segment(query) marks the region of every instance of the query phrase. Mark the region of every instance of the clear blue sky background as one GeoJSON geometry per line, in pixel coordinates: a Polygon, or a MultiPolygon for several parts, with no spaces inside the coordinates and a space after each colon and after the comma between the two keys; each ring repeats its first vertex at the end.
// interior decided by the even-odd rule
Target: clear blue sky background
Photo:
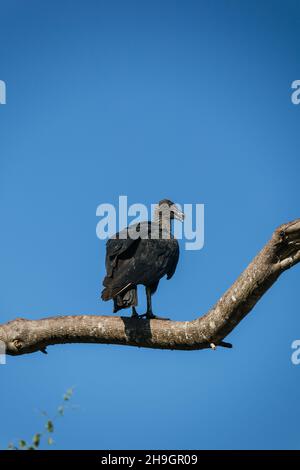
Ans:
{"type": "MultiPolygon", "coordinates": [[[[291,105],[291,82],[300,78],[300,7],[298,1],[209,1],[29,1],[1,0],[0,78],[7,83],[7,106],[0,106],[0,196],[1,234],[0,301],[1,323],[19,316],[32,319],[64,314],[112,314],[112,305],[98,300],[104,271],[105,243],[96,238],[96,206],[103,202],[117,203],[119,194],[128,194],[129,203],[142,202],[149,204],[165,197],[184,203],[206,203],[205,248],[198,252],[182,250],[177,273],[170,282],[163,281],[153,300],[155,311],[178,320],[190,320],[204,313],[234,281],[279,224],[299,216],[299,138],[300,106],[291,105]]],[[[56,448],[173,448],[300,448],[299,407],[300,366],[291,365],[292,341],[300,338],[299,285],[300,266],[286,273],[228,338],[235,349],[197,352],[160,351],[104,345],[74,345],[50,347],[48,357],[39,353],[8,359],[7,366],[1,366],[0,441],[2,448],[12,439],[27,438],[44,425],[38,409],[54,410],[63,392],[70,386],[76,386],[73,402],[80,407],[58,422],[55,436],[56,448]]]]}

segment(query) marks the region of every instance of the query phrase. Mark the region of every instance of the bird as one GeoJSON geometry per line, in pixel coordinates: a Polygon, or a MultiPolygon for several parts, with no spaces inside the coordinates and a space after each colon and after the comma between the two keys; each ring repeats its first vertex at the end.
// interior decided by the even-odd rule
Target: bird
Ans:
{"type": "Polygon", "coordinates": [[[132,318],[160,319],[165,320],[167,319],[154,315],[152,308],[152,295],[156,292],[160,279],[166,275],[167,279],[171,279],[175,272],[179,258],[179,246],[178,242],[172,233],[172,220],[177,219],[182,222],[185,214],[170,199],[162,199],[155,207],[152,221],[141,222],[129,226],[109,238],[106,244],[106,256],[105,260],[106,272],[103,282],[104,289],[102,290],[101,297],[104,301],[113,300],[115,313],[122,309],[132,307],[132,318]],[[147,309],[146,314],[138,315],[136,308],[138,304],[137,285],[143,285],[146,291],[147,309]]]}

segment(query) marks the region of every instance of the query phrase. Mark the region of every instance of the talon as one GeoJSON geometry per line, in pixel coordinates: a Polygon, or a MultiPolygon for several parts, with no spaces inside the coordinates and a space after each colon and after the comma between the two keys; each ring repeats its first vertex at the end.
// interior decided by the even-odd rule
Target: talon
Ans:
{"type": "Polygon", "coordinates": [[[145,314],[139,315],[139,318],[144,318],[149,320],[153,319],[160,320],[166,320],[164,321],[168,320],[168,321],[171,319],[164,317],[160,317],[155,315],[151,312],[146,312],[145,314]]]}
{"type": "Polygon", "coordinates": [[[170,321],[170,319],[165,317],[161,317],[154,315],[151,316],[146,318],[159,320],[166,321],[170,321]]]}
{"type": "Polygon", "coordinates": [[[140,317],[137,312],[134,306],[132,308],[132,313],[131,317],[134,318],[138,318],[140,317]]]}

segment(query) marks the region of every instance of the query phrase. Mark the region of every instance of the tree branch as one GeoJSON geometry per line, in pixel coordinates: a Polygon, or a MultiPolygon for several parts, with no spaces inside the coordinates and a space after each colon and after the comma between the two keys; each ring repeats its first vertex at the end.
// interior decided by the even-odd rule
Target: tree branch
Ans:
{"type": "Polygon", "coordinates": [[[101,343],[165,349],[192,350],[208,348],[214,348],[218,345],[226,347],[232,347],[229,343],[222,341],[252,309],[258,301],[283,272],[300,262],[300,219],[280,226],[274,233],[271,239],[236,281],[220,299],[212,309],[203,316],[192,321],[179,322],[175,321],[151,320],[120,317],[88,315],[52,317],[39,320],[28,320],[21,318],[16,319],[0,326],[0,341],[4,342],[7,355],[18,355],[40,351],[45,352],[45,348],[49,345],[68,343],[101,343]]]}

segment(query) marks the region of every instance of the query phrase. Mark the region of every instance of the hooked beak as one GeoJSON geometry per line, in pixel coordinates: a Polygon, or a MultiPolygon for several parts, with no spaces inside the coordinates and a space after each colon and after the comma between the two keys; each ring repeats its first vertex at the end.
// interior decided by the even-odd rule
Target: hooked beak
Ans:
{"type": "Polygon", "coordinates": [[[174,219],[176,219],[180,221],[183,221],[185,216],[184,217],[184,213],[174,204],[172,207],[171,205],[171,209],[174,215],[174,219]]]}

